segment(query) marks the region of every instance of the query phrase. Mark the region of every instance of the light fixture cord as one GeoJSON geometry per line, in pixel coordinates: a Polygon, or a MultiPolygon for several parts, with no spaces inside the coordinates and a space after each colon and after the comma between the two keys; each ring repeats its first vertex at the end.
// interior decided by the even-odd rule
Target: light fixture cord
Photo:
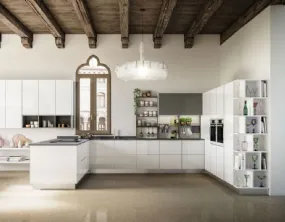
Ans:
{"type": "Polygon", "coordinates": [[[142,28],[141,26],[142,30],[142,34],[140,46],[140,60],[142,65],[144,65],[144,57],[143,56],[144,50],[143,35],[143,14],[144,12],[145,11],[141,10],[142,14],[141,18],[141,22],[142,28]]]}

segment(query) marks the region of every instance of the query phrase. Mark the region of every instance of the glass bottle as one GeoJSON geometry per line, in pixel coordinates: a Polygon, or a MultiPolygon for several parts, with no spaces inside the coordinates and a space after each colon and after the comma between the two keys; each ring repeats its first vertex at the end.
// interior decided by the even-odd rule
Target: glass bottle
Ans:
{"type": "Polygon", "coordinates": [[[247,101],[244,102],[243,115],[247,116],[248,114],[247,101]]]}
{"type": "Polygon", "coordinates": [[[244,137],[244,139],[241,144],[242,151],[247,151],[248,149],[248,142],[246,141],[246,137],[244,137]]]}

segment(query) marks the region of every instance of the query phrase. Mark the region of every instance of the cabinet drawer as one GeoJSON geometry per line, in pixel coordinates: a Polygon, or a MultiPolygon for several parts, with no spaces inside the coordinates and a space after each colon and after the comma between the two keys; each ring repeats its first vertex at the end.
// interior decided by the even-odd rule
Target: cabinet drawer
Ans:
{"type": "Polygon", "coordinates": [[[160,155],[160,169],[181,169],[181,155],[160,155]]]}
{"type": "Polygon", "coordinates": [[[160,141],[160,154],[165,154],[176,155],[181,154],[181,141],[160,141]]]}
{"type": "Polygon", "coordinates": [[[205,156],[203,155],[182,155],[182,168],[185,169],[192,169],[194,170],[205,169],[205,156]]]}
{"type": "Polygon", "coordinates": [[[137,154],[140,155],[158,155],[159,153],[159,142],[158,140],[156,141],[137,141],[137,154]]]}
{"type": "Polygon", "coordinates": [[[203,155],[205,154],[205,146],[204,141],[182,141],[182,154],[190,155],[194,154],[203,155]]]}
{"type": "Polygon", "coordinates": [[[118,156],[125,155],[136,155],[136,142],[135,140],[133,141],[115,141],[115,149],[116,155],[120,155],[118,156]]]}
{"type": "Polygon", "coordinates": [[[138,155],[137,158],[137,168],[140,169],[159,169],[159,155],[138,155]]]}
{"type": "Polygon", "coordinates": [[[96,156],[94,157],[101,156],[114,156],[115,154],[115,152],[114,141],[91,141],[90,144],[90,150],[91,156],[96,156]]]}

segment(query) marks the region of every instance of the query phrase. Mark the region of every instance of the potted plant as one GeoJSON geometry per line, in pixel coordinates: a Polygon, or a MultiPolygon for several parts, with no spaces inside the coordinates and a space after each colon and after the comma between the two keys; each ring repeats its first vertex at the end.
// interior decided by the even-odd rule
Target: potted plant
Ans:
{"type": "Polygon", "coordinates": [[[177,137],[177,130],[172,130],[171,133],[171,137],[169,138],[173,139],[176,139],[177,137]]]}
{"type": "Polygon", "coordinates": [[[135,88],[133,92],[134,96],[134,110],[135,116],[137,114],[137,110],[139,101],[137,99],[141,94],[141,90],[137,88],[135,88]]]}
{"type": "Polygon", "coordinates": [[[189,125],[190,126],[192,122],[192,118],[190,117],[186,117],[188,118],[185,118],[186,125],[189,125]]]}
{"type": "Polygon", "coordinates": [[[182,117],[180,117],[179,120],[180,125],[182,125],[182,126],[186,124],[186,118],[182,117]]]}

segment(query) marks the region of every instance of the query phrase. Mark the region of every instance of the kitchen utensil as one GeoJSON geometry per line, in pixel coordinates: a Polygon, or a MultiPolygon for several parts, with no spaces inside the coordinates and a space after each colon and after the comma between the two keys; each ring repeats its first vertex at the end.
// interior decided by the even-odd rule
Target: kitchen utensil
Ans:
{"type": "Polygon", "coordinates": [[[160,124],[159,128],[160,126],[160,133],[163,134],[164,132],[164,128],[166,127],[162,124],[160,124]]]}
{"type": "Polygon", "coordinates": [[[169,125],[167,123],[164,128],[165,129],[165,133],[168,133],[169,127],[169,125]]]}
{"type": "Polygon", "coordinates": [[[149,129],[148,127],[148,130],[147,137],[150,137],[151,133],[150,135],[149,129]]]}
{"type": "Polygon", "coordinates": [[[154,137],[155,135],[153,131],[153,127],[152,130],[151,136],[154,137]]]}
{"type": "Polygon", "coordinates": [[[143,137],[143,134],[142,129],[141,127],[141,131],[139,135],[141,137],[143,137]]]}

